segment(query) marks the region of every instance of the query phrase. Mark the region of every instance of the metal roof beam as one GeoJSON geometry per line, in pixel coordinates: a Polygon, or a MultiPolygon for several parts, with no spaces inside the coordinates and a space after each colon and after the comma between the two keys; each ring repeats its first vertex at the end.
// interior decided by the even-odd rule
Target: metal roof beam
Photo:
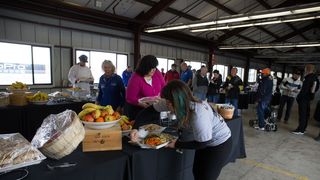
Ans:
{"type": "MultiPolygon", "coordinates": [[[[180,17],[182,17],[192,21],[200,20],[200,18],[195,17],[183,12],[177,10],[169,7],[165,9],[165,11],[180,17]]],[[[149,6],[153,6],[152,7],[156,5],[158,3],[150,0],[135,0],[135,1],[149,6]]]]}
{"type": "Polygon", "coordinates": [[[168,8],[175,0],[162,0],[160,1],[154,5],[153,5],[151,9],[150,9],[145,13],[136,17],[135,19],[140,20],[141,20],[145,23],[142,25],[149,23],[150,21],[164,10],[168,8]]]}

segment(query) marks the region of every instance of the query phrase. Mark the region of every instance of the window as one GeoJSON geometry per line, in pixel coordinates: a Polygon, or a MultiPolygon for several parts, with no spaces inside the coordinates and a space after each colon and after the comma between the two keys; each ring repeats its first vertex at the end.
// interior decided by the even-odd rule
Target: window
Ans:
{"type": "Polygon", "coordinates": [[[248,82],[253,83],[251,82],[256,82],[257,74],[257,70],[255,69],[249,69],[248,82]]]}
{"type": "Polygon", "coordinates": [[[163,68],[165,73],[166,72],[168,71],[168,59],[162,58],[157,58],[159,63],[158,67],[157,67],[161,72],[162,67],[163,68]]]}
{"type": "Polygon", "coordinates": [[[218,70],[222,77],[222,81],[224,82],[225,81],[227,76],[228,76],[228,66],[222,65],[214,65],[213,68],[213,70],[218,70]]]}
{"type": "Polygon", "coordinates": [[[238,72],[237,74],[241,79],[242,81],[244,78],[244,68],[238,67],[234,67],[237,68],[238,72]]]}
{"type": "Polygon", "coordinates": [[[290,77],[294,76],[290,73],[289,76],[290,77]]]}
{"type": "Polygon", "coordinates": [[[20,81],[29,85],[37,85],[52,84],[51,65],[51,48],[49,47],[30,45],[10,43],[0,42],[0,78],[1,80],[0,85],[8,85],[16,81],[20,81]]]}
{"type": "Polygon", "coordinates": [[[284,76],[284,78],[287,78],[288,77],[288,73],[285,73],[284,76]]]}
{"type": "Polygon", "coordinates": [[[109,60],[115,65],[116,69],[115,73],[121,76],[123,71],[127,68],[128,62],[128,56],[125,54],[112,53],[97,51],[96,51],[76,50],[76,61],[78,64],[79,60],[79,56],[84,55],[88,56],[88,66],[90,67],[92,74],[94,78],[94,83],[99,83],[99,79],[104,72],[103,71],[101,66],[104,60],[109,60]]]}

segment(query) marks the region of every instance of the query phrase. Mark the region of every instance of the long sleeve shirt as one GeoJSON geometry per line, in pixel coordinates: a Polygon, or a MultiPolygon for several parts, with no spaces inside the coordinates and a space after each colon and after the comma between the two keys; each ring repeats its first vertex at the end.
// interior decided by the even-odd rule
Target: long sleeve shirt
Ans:
{"type": "Polygon", "coordinates": [[[196,93],[207,94],[208,88],[209,83],[207,77],[205,76],[203,76],[199,74],[197,74],[193,79],[192,83],[193,91],[194,92],[196,93]]]}
{"type": "Polygon", "coordinates": [[[240,93],[240,89],[241,91],[243,88],[243,83],[240,77],[238,76],[237,75],[232,77],[230,74],[226,79],[226,80],[223,87],[226,89],[226,97],[232,99],[237,99],[240,93]],[[232,88],[228,89],[227,87],[229,86],[232,85],[232,88]]]}
{"type": "Polygon", "coordinates": [[[99,82],[98,89],[99,87],[99,93],[97,98],[97,102],[101,105],[106,106],[106,105],[110,105],[115,109],[119,107],[123,107],[125,100],[125,88],[121,78],[119,75],[114,74],[110,77],[107,77],[104,75],[101,76],[99,82]]]}
{"type": "Polygon", "coordinates": [[[288,96],[291,97],[296,98],[300,91],[302,87],[302,81],[298,80],[293,80],[292,77],[287,77],[289,78],[285,78],[280,85],[280,89],[282,90],[282,95],[288,96]]]}
{"type": "Polygon", "coordinates": [[[159,96],[162,88],[164,87],[165,83],[164,79],[160,71],[158,70],[157,69],[152,77],[152,81],[151,85],[147,83],[143,76],[141,76],[134,72],[128,83],[128,85],[126,93],[126,98],[127,102],[133,105],[138,105],[138,100],[141,98],[146,97],[159,96]]]}
{"type": "Polygon", "coordinates": [[[210,81],[208,89],[208,93],[206,94],[211,95],[219,94],[219,92],[222,82],[221,76],[217,77],[219,78],[213,79],[211,80],[213,81],[210,81]]]}
{"type": "Polygon", "coordinates": [[[259,101],[270,102],[272,97],[273,85],[273,81],[271,76],[264,76],[259,83],[258,89],[257,92],[257,100],[259,101]]]}
{"type": "Polygon", "coordinates": [[[314,73],[312,73],[305,76],[301,90],[299,94],[298,93],[298,98],[304,98],[308,100],[312,100],[314,97],[314,96],[316,89],[318,82],[319,84],[317,77],[314,73]]]}
{"type": "Polygon", "coordinates": [[[122,79],[125,87],[127,87],[128,83],[129,80],[132,75],[132,72],[128,72],[126,69],[125,71],[123,71],[122,75],[122,79]]]}
{"type": "Polygon", "coordinates": [[[93,80],[93,77],[90,69],[86,66],[81,66],[77,64],[77,65],[72,66],[69,71],[68,78],[70,82],[74,85],[75,84],[77,80],[84,81],[86,81],[90,79],[93,80]]]}

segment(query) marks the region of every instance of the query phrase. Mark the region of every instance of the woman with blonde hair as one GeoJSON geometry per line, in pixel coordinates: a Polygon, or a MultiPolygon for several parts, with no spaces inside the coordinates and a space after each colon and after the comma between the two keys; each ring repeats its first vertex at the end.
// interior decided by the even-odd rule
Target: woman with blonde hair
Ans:
{"type": "Polygon", "coordinates": [[[125,101],[125,88],[122,80],[120,76],[116,74],[115,73],[115,67],[111,61],[107,60],[105,60],[102,64],[102,68],[104,72],[104,74],[100,77],[99,82],[98,89],[99,87],[99,93],[96,102],[96,104],[103,105],[101,106],[111,105],[115,110],[120,111],[121,111],[125,101]]]}

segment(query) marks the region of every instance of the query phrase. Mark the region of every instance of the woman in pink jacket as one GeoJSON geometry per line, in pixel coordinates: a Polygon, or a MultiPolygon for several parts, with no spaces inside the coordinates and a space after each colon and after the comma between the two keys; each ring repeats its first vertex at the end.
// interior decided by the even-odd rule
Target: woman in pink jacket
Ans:
{"type": "Polygon", "coordinates": [[[135,119],[136,115],[143,109],[149,106],[149,104],[140,102],[138,101],[140,98],[147,97],[159,96],[162,88],[164,87],[165,83],[164,79],[160,72],[156,67],[158,66],[158,61],[156,57],[152,55],[145,55],[140,61],[134,73],[130,79],[128,83],[126,94],[127,108],[127,114],[130,119],[135,119]]]}

